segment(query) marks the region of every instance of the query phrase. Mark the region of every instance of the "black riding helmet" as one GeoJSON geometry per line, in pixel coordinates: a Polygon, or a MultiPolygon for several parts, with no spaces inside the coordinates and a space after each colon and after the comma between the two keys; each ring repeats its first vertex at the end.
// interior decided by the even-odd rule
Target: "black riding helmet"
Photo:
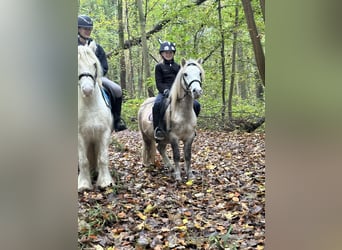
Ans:
{"type": "Polygon", "coordinates": [[[166,51],[171,51],[175,53],[176,51],[176,47],[175,43],[167,41],[164,41],[166,42],[162,42],[160,45],[159,53],[160,51],[160,53],[166,51]]]}
{"type": "Polygon", "coordinates": [[[85,28],[93,28],[93,22],[89,16],[84,15],[80,15],[79,17],[78,15],[78,28],[82,27],[85,28]]]}

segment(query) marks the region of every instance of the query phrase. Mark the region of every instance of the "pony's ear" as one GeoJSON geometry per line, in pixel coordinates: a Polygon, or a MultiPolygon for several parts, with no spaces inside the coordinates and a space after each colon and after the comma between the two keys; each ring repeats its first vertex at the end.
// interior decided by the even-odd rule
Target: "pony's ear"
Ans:
{"type": "Polygon", "coordinates": [[[200,58],[196,61],[200,64],[204,63],[203,62],[203,59],[201,58],[200,58]]]}
{"type": "Polygon", "coordinates": [[[186,62],[185,58],[182,58],[181,63],[182,66],[185,67],[183,66],[187,63],[186,62]]]}

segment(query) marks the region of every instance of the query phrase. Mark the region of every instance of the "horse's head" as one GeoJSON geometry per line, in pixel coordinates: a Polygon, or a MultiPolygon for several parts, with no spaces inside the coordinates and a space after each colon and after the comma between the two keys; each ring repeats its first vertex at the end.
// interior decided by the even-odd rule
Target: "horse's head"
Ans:
{"type": "Polygon", "coordinates": [[[187,61],[183,58],[181,62],[182,68],[182,80],[185,91],[191,94],[194,99],[198,99],[202,94],[203,92],[202,87],[202,83],[204,79],[204,71],[201,65],[203,61],[202,59],[194,60],[191,59],[187,61]]]}
{"type": "Polygon", "coordinates": [[[78,46],[78,84],[84,96],[91,96],[94,91],[97,82],[101,85],[102,69],[100,63],[97,58],[92,47],[84,46],[78,46]]]}

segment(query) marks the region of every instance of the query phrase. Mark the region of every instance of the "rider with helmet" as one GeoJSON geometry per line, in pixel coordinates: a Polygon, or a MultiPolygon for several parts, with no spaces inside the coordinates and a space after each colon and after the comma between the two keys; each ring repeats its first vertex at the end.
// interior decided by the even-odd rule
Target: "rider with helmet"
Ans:
{"type": "MultiPolygon", "coordinates": [[[[96,49],[95,53],[101,64],[103,72],[102,82],[103,86],[107,91],[111,97],[111,111],[114,118],[114,122],[113,126],[115,131],[121,131],[127,129],[125,123],[121,117],[122,95],[122,90],[120,86],[107,78],[105,76],[108,70],[108,64],[106,54],[103,48],[98,44],[96,44],[96,49]]],[[[78,45],[84,45],[88,44],[93,40],[90,36],[93,28],[93,22],[89,16],[84,15],[80,15],[78,18],[78,45]]]]}
{"type": "MultiPolygon", "coordinates": [[[[166,108],[164,104],[164,101],[167,96],[170,89],[180,69],[180,65],[174,61],[174,57],[176,49],[175,43],[166,41],[160,43],[160,47],[159,52],[162,58],[162,62],[158,63],[155,67],[155,76],[156,86],[158,91],[153,108],[153,116],[154,136],[156,140],[163,140],[165,136],[165,123],[163,118],[165,113],[166,108]]],[[[196,100],[194,100],[194,109],[196,116],[198,116],[201,108],[199,102],[196,100]]]]}

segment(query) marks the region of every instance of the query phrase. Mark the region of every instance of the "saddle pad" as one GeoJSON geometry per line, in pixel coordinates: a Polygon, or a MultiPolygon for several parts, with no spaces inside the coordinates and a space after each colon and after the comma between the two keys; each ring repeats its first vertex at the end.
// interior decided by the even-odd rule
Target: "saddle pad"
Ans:
{"type": "Polygon", "coordinates": [[[105,102],[107,106],[111,109],[111,103],[110,96],[106,90],[102,87],[100,88],[101,90],[101,92],[105,102]]]}

